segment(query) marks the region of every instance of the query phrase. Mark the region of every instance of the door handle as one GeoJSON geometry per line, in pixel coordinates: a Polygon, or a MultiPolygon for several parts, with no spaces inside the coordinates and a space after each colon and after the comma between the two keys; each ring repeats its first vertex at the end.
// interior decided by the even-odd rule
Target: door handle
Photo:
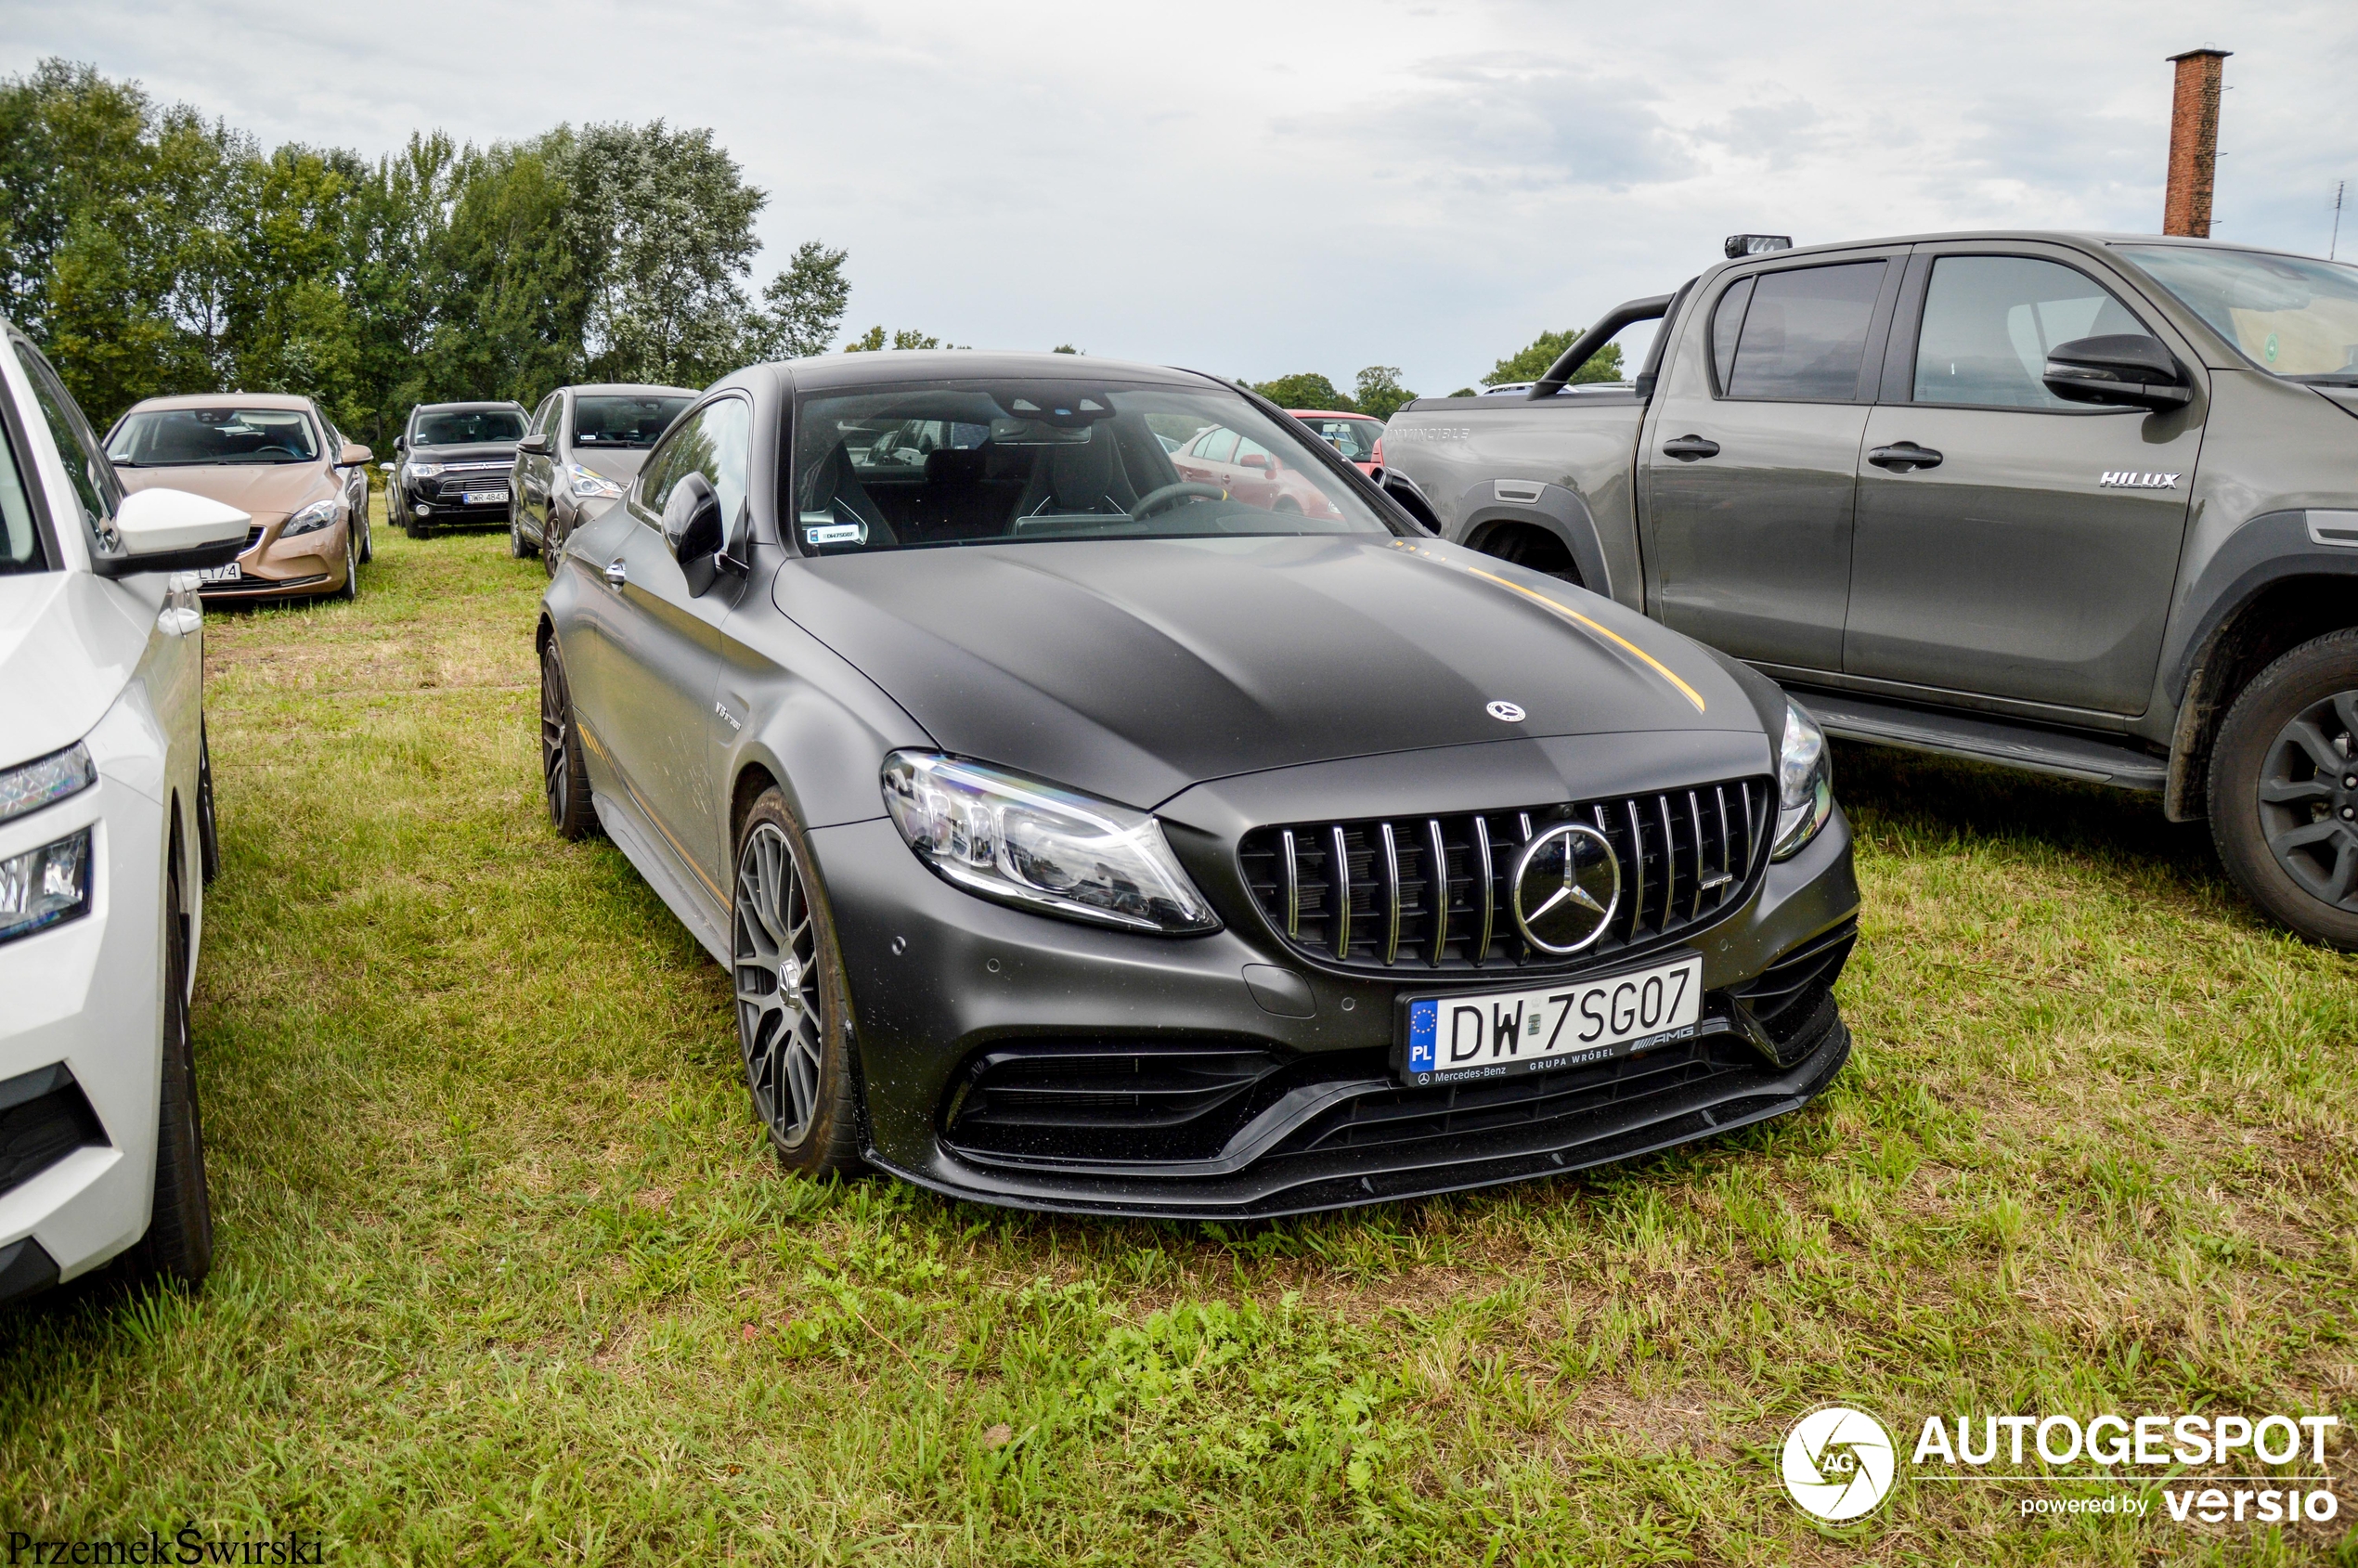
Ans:
{"type": "Polygon", "coordinates": [[[621,589],[627,585],[627,571],[622,558],[617,558],[606,565],[603,571],[605,580],[611,588],[621,589]]]}
{"type": "Polygon", "coordinates": [[[1943,453],[1904,440],[1893,445],[1876,447],[1869,453],[1868,462],[1897,473],[1937,467],[1943,461],[1943,453]]]}
{"type": "Polygon", "coordinates": [[[1662,448],[1664,453],[1684,461],[1691,461],[1717,456],[1720,450],[1718,444],[1696,434],[1690,434],[1666,442],[1662,448]]]}

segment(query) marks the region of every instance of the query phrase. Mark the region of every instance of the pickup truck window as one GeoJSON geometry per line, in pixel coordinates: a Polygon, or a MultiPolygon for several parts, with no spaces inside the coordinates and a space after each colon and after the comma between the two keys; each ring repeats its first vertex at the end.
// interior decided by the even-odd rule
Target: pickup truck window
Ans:
{"type": "Polygon", "coordinates": [[[1740,279],[1724,292],[1713,317],[1710,331],[1716,376],[1714,388],[1725,396],[1729,393],[1740,330],[1752,292],[1754,280],[1748,277],[1740,279]]]}
{"type": "Polygon", "coordinates": [[[2079,408],[2047,390],[2041,380],[2048,352],[2061,343],[2093,335],[2149,335],[2144,326],[2105,288],[2073,267],[2033,257],[1952,254],[1935,261],[1924,309],[1913,377],[1914,402],[2044,409],[2079,408]]]}
{"type": "Polygon", "coordinates": [[[1797,401],[1855,401],[1867,339],[1886,263],[1879,261],[1788,269],[1757,275],[1746,305],[1727,387],[1730,397],[1797,401]]]}
{"type": "Polygon", "coordinates": [[[2288,379],[2329,385],[2358,385],[2358,268],[2333,262],[2221,247],[2154,245],[2119,248],[2118,253],[2141,267],[2261,368],[2288,379]]]}

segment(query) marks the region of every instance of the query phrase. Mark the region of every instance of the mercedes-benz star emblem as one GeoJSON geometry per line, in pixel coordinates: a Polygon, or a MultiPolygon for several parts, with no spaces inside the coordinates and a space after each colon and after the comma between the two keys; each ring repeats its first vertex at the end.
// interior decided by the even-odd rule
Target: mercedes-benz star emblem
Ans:
{"type": "Polygon", "coordinates": [[[1568,954],[1584,949],[1600,938],[1616,910],[1621,889],[1621,869],[1610,841],[1594,827],[1564,822],[1541,832],[1524,848],[1514,868],[1510,906],[1518,927],[1534,947],[1552,954],[1568,954]]]}
{"type": "Polygon", "coordinates": [[[1487,703],[1485,711],[1493,718],[1507,722],[1520,722],[1526,718],[1525,710],[1518,705],[1511,702],[1499,700],[1487,703]]]}

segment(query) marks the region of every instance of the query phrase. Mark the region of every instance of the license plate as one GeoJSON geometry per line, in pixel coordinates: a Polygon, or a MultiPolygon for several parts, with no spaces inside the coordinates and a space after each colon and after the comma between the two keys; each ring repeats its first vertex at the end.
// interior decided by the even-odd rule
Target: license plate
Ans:
{"type": "Polygon", "coordinates": [[[1606,1060],[1693,1035],[1700,1017],[1702,959],[1689,955],[1652,968],[1506,991],[1413,999],[1407,1003],[1404,1079],[1419,1085],[1566,1068],[1606,1060]]]}
{"type": "Polygon", "coordinates": [[[508,492],[505,487],[491,489],[463,491],[460,498],[462,504],[472,505],[503,503],[508,499],[508,492]]]}
{"type": "Polygon", "coordinates": [[[240,564],[233,562],[217,567],[201,569],[196,574],[199,584],[205,584],[240,581],[242,576],[240,564]]]}

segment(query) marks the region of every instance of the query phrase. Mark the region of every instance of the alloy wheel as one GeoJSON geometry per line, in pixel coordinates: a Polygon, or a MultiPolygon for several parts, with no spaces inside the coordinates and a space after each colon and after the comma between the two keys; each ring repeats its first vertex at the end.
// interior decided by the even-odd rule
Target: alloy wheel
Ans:
{"type": "Polygon", "coordinates": [[[2261,766],[2258,796],[2261,832],[2278,865],[2312,896],[2343,910],[2358,913],[2358,691],[2344,691],[2312,703],[2286,724],[2271,745],[2261,766]]]}
{"type": "Polygon", "coordinates": [[[564,692],[560,680],[551,679],[551,661],[545,654],[541,693],[540,733],[542,743],[545,800],[553,824],[564,828],[571,780],[570,719],[564,692]]]}
{"type": "Polygon", "coordinates": [[[792,1146],[809,1134],[819,1101],[823,1038],[818,943],[803,875],[785,834],[774,823],[759,822],[748,835],[738,860],[732,928],[734,986],[746,1072],[757,1112],[781,1144],[792,1146]]]}

